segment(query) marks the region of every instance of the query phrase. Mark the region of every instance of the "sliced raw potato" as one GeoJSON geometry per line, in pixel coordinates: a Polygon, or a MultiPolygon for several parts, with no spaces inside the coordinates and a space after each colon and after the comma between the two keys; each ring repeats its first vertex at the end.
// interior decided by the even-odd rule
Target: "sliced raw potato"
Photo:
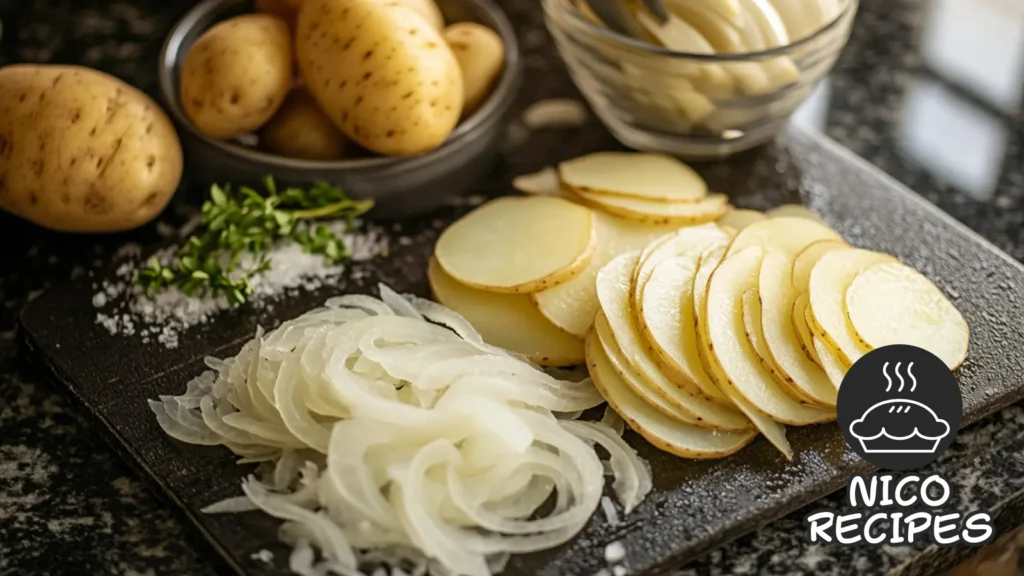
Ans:
{"type": "Polygon", "coordinates": [[[534,292],[564,283],[583,271],[589,263],[596,246],[595,217],[589,209],[561,198],[535,196],[500,198],[483,205],[454,223],[442,233],[435,247],[434,255],[448,274],[461,283],[484,290],[512,294],[534,292]]]}
{"type": "Polygon", "coordinates": [[[804,206],[797,204],[789,204],[777,207],[766,212],[766,216],[770,218],[799,218],[806,219],[826,225],[825,221],[819,216],[804,206]]]}
{"type": "Polygon", "coordinates": [[[733,209],[721,217],[717,222],[720,226],[727,226],[738,231],[750,225],[768,219],[765,215],[759,211],[746,209],[733,209]]]}
{"type": "Polygon", "coordinates": [[[901,263],[893,261],[873,265],[857,275],[846,292],[846,310],[856,336],[871,349],[893,344],[907,344],[926,349],[940,358],[953,370],[964,361],[968,350],[969,328],[962,315],[937,286],[921,273],[901,263]]]}
{"type": "Polygon", "coordinates": [[[561,196],[562,192],[557,170],[553,167],[547,167],[537,172],[516,176],[512,181],[513,187],[524,194],[546,196],[561,196]]]}
{"type": "Polygon", "coordinates": [[[615,258],[599,272],[597,282],[598,292],[601,308],[607,318],[615,340],[624,356],[637,373],[642,378],[661,396],[670,403],[702,418],[701,426],[731,430],[748,428],[750,424],[743,415],[732,408],[723,404],[711,401],[695,383],[687,381],[670,381],[663,372],[643,340],[630,313],[629,290],[631,272],[638,259],[638,253],[630,253],[615,258]]]}
{"type": "Polygon", "coordinates": [[[847,370],[825,342],[821,338],[814,337],[813,341],[813,345],[820,360],[822,368],[825,373],[836,390],[838,391],[842,383],[844,377],[847,370]]]}
{"type": "Polygon", "coordinates": [[[779,386],[771,375],[762,365],[755,351],[745,336],[742,299],[744,293],[757,287],[764,249],[751,247],[724,259],[712,275],[707,291],[706,305],[708,345],[727,379],[727,385],[772,419],[785,424],[804,425],[831,420],[835,415],[830,411],[803,405],[793,401],[779,386]]]}
{"type": "Polygon", "coordinates": [[[768,0],[737,0],[742,7],[749,14],[759,30],[764,41],[765,48],[773,48],[790,44],[789,35],[784,22],[777,10],[768,0]]]}
{"type": "Polygon", "coordinates": [[[696,257],[709,249],[727,244],[730,238],[728,234],[715,224],[709,223],[701,225],[683,228],[650,244],[642,251],[637,265],[632,273],[631,290],[632,304],[635,310],[642,310],[642,297],[644,288],[655,267],[666,259],[685,254],[692,254],[696,257]]]}
{"type": "Polygon", "coordinates": [[[822,406],[834,407],[836,403],[836,391],[829,378],[804,350],[804,344],[794,328],[793,311],[797,301],[798,293],[790,278],[792,259],[779,252],[770,252],[765,255],[759,277],[759,292],[761,304],[761,321],[766,345],[777,371],[777,375],[800,397],[822,406]]]}
{"type": "Polygon", "coordinates": [[[697,384],[709,398],[729,404],[729,400],[718,388],[704,369],[700,357],[699,344],[694,317],[693,286],[701,254],[692,254],[663,261],[654,270],[643,291],[643,304],[639,320],[645,338],[651,345],[666,369],[676,373],[676,377],[684,378],[697,384]]]}
{"type": "MultiPolygon", "coordinates": [[[[701,88],[708,96],[726,98],[732,94],[735,81],[720,65],[711,63],[694,63],[677,61],[671,63],[674,69],[661,74],[631,74],[635,77],[643,78],[645,87],[657,88],[660,93],[662,86],[675,84],[677,89],[672,92],[679,93],[698,94],[692,84],[687,91],[681,91],[676,80],[683,79],[678,76],[684,76],[699,84],[701,88]]],[[[688,23],[674,14],[670,14],[666,22],[660,23],[644,10],[637,10],[635,14],[638,21],[644,28],[658,43],[671,50],[696,54],[714,54],[714,47],[700,33],[688,23]]],[[[713,105],[704,107],[708,113],[715,111],[713,105]]],[[[686,105],[683,109],[694,108],[686,105]]]]}
{"type": "Polygon", "coordinates": [[[814,345],[814,338],[809,326],[809,295],[805,292],[799,295],[795,300],[791,315],[793,328],[798,337],[800,345],[806,356],[812,360],[817,365],[821,366],[821,362],[817,355],[814,345]]]}
{"type": "Polygon", "coordinates": [[[574,190],[574,194],[587,206],[629,219],[650,224],[694,225],[714,221],[728,211],[729,206],[727,196],[720,194],[713,194],[698,202],[659,202],[630,197],[591,193],[574,190]]]}
{"type": "Polygon", "coordinates": [[[591,333],[586,342],[587,364],[594,383],[609,404],[626,422],[630,427],[657,448],[681,457],[703,459],[724,457],[736,452],[748,444],[756,434],[752,430],[736,431],[720,431],[684,424],[670,418],[654,408],[633,392],[612,367],[607,355],[595,336],[591,333]]]}
{"type": "Polygon", "coordinates": [[[556,98],[538,101],[532,104],[523,112],[522,119],[524,124],[532,130],[556,128],[577,128],[585,124],[587,117],[587,109],[584,103],[579,100],[563,98],[556,98]]]}
{"type": "Polygon", "coordinates": [[[663,203],[688,202],[699,202],[707,196],[707,186],[703,179],[691,168],[677,159],[667,155],[629,152],[597,152],[560,163],[558,168],[561,181],[575,192],[623,197],[663,203]]]}
{"type": "Polygon", "coordinates": [[[758,357],[763,367],[780,380],[766,342],[762,326],[762,308],[758,289],[750,289],[743,293],[741,299],[742,312],[744,321],[744,330],[747,338],[758,357]]]}
{"type": "Polygon", "coordinates": [[[809,326],[816,336],[822,338],[843,364],[851,365],[870,349],[859,343],[848,322],[845,308],[846,292],[857,275],[875,264],[886,262],[897,262],[894,258],[887,254],[860,249],[849,248],[829,252],[823,255],[812,269],[808,289],[811,316],[814,323],[809,326]]]}
{"type": "Polygon", "coordinates": [[[597,211],[595,216],[597,244],[589,264],[579,275],[568,281],[555,287],[531,294],[531,298],[543,316],[563,330],[582,339],[592,324],[599,307],[597,296],[596,279],[599,270],[616,256],[644,248],[656,239],[673,231],[674,227],[654,226],[630,221],[597,211]]]}
{"type": "Polygon", "coordinates": [[[766,220],[752,224],[739,231],[729,249],[728,254],[734,254],[751,246],[758,246],[779,251],[791,255],[795,255],[812,243],[821,240],[843,240],[840,236],[823,224],[800,218],[780,217],[766,220]]]}
{"type": "Polygon", "coordinates": [[[819,240],[808,245],[797,255],[793,262],[791,277],[794,285],[798,291],[803,292],[808,289],[811,271],[820,258],[829,252],[850,247],[845,242],[838,240],[819,240]]]}
{"type": "Polygon", "coordinates": [[[695,415],[687,410],[683,410],[667,401],[661,396],[633,369],[624,356],[614,338],[607,320],[603,313],[599,312],[595,319],[592,331],[600,342],[611,363],[612,367],[623,381],[632,391],[646,402],[670,418],[680,422],[696,425],[699,421],[695,415]]]}
{"type": "Polygon", "coordinates": [[[583,349],[582,342],[560,331],[539,314],[526,296],[497,294],[472,288],[459,283],[447,274],[435,259],[431,259],[428,268],[428,279],[435,299],[465,317],[488,343],[522,354],[535,363],[547,366],[568,366],[583,362],[583,349]]]}

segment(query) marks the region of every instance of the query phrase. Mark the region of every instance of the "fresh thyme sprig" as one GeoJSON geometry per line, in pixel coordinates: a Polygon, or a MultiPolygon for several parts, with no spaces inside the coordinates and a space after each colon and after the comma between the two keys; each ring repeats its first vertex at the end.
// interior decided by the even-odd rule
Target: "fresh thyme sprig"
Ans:
{"type": "Polygon", "coordinates": [[[190,295],[224,295],[231,305],[243,304],[252,294],[251,278],[270,268],[270,251],[278,240],[288,238],[298,243],[308,252],[322,255],[331,263],[340,262],[351,255],[343,241],[322,224],[313,224],[315,220],[329,218],[345,218],[349,229],[354,218],[368,211],[372,206],[372,201],[357,201],[347,198],[340,189],[327,183],[317,183],[307,190],[291,188],[278,192],[273,177],[264,178],[265,194],[244,186],[234,190],[229,186],[212,186],[209,200],[203,204],[200,229],[178,250],[173,263],[164,266],[155,256],[138,274],[137,281],[149,291],[154,292],[173,286],[190,295]]]}

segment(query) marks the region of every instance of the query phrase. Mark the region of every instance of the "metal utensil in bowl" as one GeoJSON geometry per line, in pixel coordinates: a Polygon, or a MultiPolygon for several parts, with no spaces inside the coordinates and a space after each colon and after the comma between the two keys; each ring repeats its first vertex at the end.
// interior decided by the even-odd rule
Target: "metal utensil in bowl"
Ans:
{"type": "Polygon", "coordinates": [[[323,161],[300,160],[272,154],[209,136],[199,131],[186,116],[180,102],[179,65],[187,52],[200,35],[218,21],[251,11],[251,0],[204,0],[185,15],[170,32],[162,50],[159,65],[160,93],[169,113],[180,129],[186,160],[186,176],[193,189],[206,190],[211,183],[259,185],[264,176],[271,175],[283,186],[307,186],[321,180],[337,185],[353,198],[376,200],[374,215],[378,217],[403,217],[431,210],[446,198],[466,192],[487,175],[497,158],[506,118],[521,84],[522,66],[514,29],[503,11],[491,0],[437,0],[447,22],[475,21],[493,29],[501,36],[505,46],[504,69],[486,102],[461,122],[445,142],[433,151],[414,157],[376,157],[323,161]]]}

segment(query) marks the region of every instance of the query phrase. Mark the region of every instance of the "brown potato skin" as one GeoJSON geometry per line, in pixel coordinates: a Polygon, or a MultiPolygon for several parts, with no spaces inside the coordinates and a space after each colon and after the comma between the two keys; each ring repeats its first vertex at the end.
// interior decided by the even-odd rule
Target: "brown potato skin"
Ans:
{"type": "Polygon", "coordinates": [[[299,66],[310,92],[339,129],[351,140],[376,153],[393,156],[415,155],[435,149],[442,144],[456,126],[462,110],[462,78],[458,63],[439,32],[417,13],[407,8],[374,0],[305,0],[300,10],[296,39],[299,66]]]}
{"type": "Polygon", "coordinates": [[[231,138],[258,130],[277,112],[292,86],[294,81],[292,38],[287,24],[279,18],[266,14],[247,14],[224,21],[207,30],[188,51],[182,63],[180,89],[182,104],[189,119],[204,133],[219,138],[231,138]]]}
{"type": "Polygon", "coordinates": [[[0,207],[48,229],[71,232],[113,232],[136,228],[155,218],[164,208],[180,184],[183,161],[180,141],[169,118],[150,97],[116,78],[88,68],[51,65],[14,65],[0,68],[0,207]]]}
{"type": "Polygon", "coordinates": [[[501,37],[491,29],[473,22],[460,22],[444,28],[444,37],[459,63],[463,77],[464,95],[463,114],[466,115],[474,111],[489,95],[504,66],[505,50],[501,37]]]}
{"type": "Polygon", "coordinates": [[[279,18],[286,22],[290,28],[294,29],[298,11],[303,0],[255,0],[255,11],[258,13],[270,14],[279,18]]]}
{"type": "Polygon", "coordinates": [[[261,145],[272,152],[287,157],[310,160],[333,160],[342,158],[345,154],[345,137],[333,124],[305,88],[294,88],[278,112],[259,133],[261,145]]]}

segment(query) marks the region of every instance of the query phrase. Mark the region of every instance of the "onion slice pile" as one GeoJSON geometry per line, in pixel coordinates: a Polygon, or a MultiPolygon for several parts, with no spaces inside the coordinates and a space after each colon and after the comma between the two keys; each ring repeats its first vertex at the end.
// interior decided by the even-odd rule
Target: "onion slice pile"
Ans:
{"type": "Polygon", "coordinates": [[[241,486],[246,495],[210,505],[207,512],[241,512],[258,509],[283,521],[280,538],[294,547],[289,566],[296,573],[359,575],[359,566],[382,562],[436,575],[486,576],[501,571],[509,556],[553,547],[577,535],[601,503],[605,471],[611,469],[613,490],[627,514],[651,491],[650,469],[621,438],[620,422],[610,413],[602,423],[580,422],[573,417],[603,401],[590,380],[559,379],[512,353],[490,346],[457,314],[438,304],[398,294],[381,284],[381,299],[354,295],[338,297],[266,334],[261,331],[231,359],[207,359],[208,371],[189,383],[183,396],[165,396],[149,403],[165,433],[185,443],[226,446],[246,462],[266,462],[265,478],[248,477],[241,486]],[[595,447],[611,457],[602,463],[595,447]],[[547,514],[535,514],[544,503],[547,514]]]}

